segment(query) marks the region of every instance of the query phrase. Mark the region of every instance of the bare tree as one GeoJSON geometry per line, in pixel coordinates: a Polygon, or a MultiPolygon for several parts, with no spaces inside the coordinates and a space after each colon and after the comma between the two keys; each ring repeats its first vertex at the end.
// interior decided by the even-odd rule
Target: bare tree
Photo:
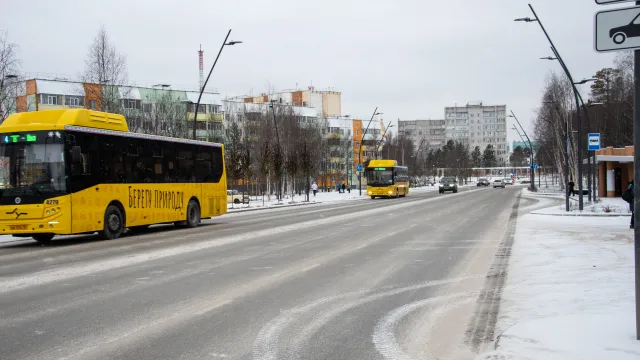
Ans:
{"type": "Polygon", "coordinates": [[[134,116],[132,112],[128,118],[129,126],[133,131],[156,135],[183,138],[190,136],[187,121],[186,105],[170,92],[168,91],[159,90],[153,98],[146,99],[142,105],[141,114],[134,116]]]}
{"type": "Polygon", "coordinates": [[[18,45],[10,42],[9,41],[6,33],[0,31],[0,123],[11,113],[17,111],[17,96],[22,82],[16,78],[20,69],[20,61],[17,57],[17,53],[18,45]],[[7,76],[13,76],[9,79],[7,76]]]}
{"type": "Polygon", "coordinates": [[[104,26],[102,26],[90,46],[85,63],[85,71],[81,79],[85,83],[103,85],[101,86],[85,86],[85,91],[87,100],[95,100],[97,109],[108,112],[117,113],[123,113],[123,105],[120,100],[128,94],[120,94],[120,86],[127,84],[127,73],[126,58],[123,54],[118,52],[115,46],[111,41],[104,26]]]}

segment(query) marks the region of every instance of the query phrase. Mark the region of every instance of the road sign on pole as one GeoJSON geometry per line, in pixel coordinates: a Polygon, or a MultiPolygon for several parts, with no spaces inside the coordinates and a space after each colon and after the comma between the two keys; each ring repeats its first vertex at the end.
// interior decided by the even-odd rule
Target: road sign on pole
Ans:
{"type": "Polygon", "coordinates": [[[600,5],[614,4],[616,3],[629,2],[636,1],[634,0],[595,0],[596,3],[600,5]]]}
{"type": "Polygon", "coordinates": [[[640,48],[640,7],[634,7],[624,8],[602,11],[595,14],[595,40],[594,45],[597,52],[619,51],[640,48]]]}
{"type": "Polygon", "coordinates": [[[362,172],[363,170],[363,166],[360,164],[358,164],[356,169],[358,173],[359,172],[362,172]]]}
{"type": "Polygon", "coordinates": [[[600,150],[601,147],[600,142],[600,133],[589,133],[588,136],[588,151],[593,151],[600,150]]]}

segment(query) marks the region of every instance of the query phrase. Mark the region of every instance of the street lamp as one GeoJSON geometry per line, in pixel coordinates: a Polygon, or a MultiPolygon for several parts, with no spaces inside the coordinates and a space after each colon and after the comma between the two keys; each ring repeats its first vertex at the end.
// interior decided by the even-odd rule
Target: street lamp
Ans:
{"type": "MultiPolygon", "coordinates": [[[[579,93],[570,72],[567,67],[550,37],[536,13],[531,4],[527,4],[535,17],[533,19],[528,17],[515,19],[514,21],[537,22],[542,30],[550,45],[552,51],[556,59],[549,57],[549,60],[558,60],[562,68],[572,85],[573,90],[576,103],[576,110],[579,130],[581,130],[580,111],[580,107],[578,97],[579,97],[579,93]]],[[[583,197],[582,174],[582,164],[580,161],[578,165],[579,191],[579,210],[583,210],[583,197]]],[[[581,142],[579,140],[578,145],[578,153],[581,154],[582,150],[581,142]]]]}
{"type": "Polygon", "coordinates": [[[535,192],[534,164],[534,160],[533,155],[534,152],[532,144],[526,132],[517,118],[513,112],[512,110],[510,115],[507,116],[510,117],[514,118],[524,134],[528,142],[530,150],[530,177],[531,183],[530,190],[535,192]]]}
{"type": "MultiPolygon", "coordinates": [[[[365,136],[372,121],[375,116],[378,115],[383,114],[377,112],[377,107],[376,107],[370,119],[364,132],[363,132],[359,148],[358,166],[362,164],[362,148],[365,136]]],[[[359,187],[359,194],[361,197],[362,193],[362,173],[361,171],[358,175],[359,187]]]]}
{"type": "MultiPolygon", "coordinates": [[[[279,156],[280,156],[282,151],[279,139],[279,133],[278,131],[274,105],[276,102],[275,100],[271,100],[269,106],[272,110],[274,126],[276,134],[277,144],[277,149],[279,156]]],[[[281,190],[282,186],[280,182],[281,178],[278,178],[278,187],[277,191],[278,203],[280,203],[282,199],[281,198],[281,190]]],[[[280,161],[282,158],[280,157],[280,161]]]]}
{"type": "Polygon", "coordinates": [[[211,68],[203,85],[200,90],[199,95],[197,102],[195,106],[195,110],[193,128],[193,140],[196,140],[196,128],[197,118],[200,102],[205,88],[208,81],[224,47],[225,46],[231,46],[237,44],[242,43],[242,41],[231,41],[227,42],[229,36],[231,32],[231,28],[227,34],[223,43],[219,50],[219,51],[211,68]]]}
{"type": "Polygon", "coordinates": [[[378,153],[378,157],[380,157],[380,150],[380,146],[383,140],[385,139],[388,129],[395,126],[396,125],[392,125],[391,121],[390,121],[386,128],[385,128],[380,140],[376,146],[376,150],[378,153]]]}
{"type": "MultiPolygon", "coordinates": [[[[564,185],[567,186],[569,181],[569,168],[568,164],[569,160],[569,123],[568,116],[565,120],[565,140],[564,163],[564,168],[565,172],[564,181],[564,185]]],[[[565,188],[565,211],[570,212],[570,203],[569,198],[568,189],[565,188]]],[[[561,119],[563,118],[562,114],[556,102],[552,100],[553,101],[548,101],[544,103],[553,105],[561,119]]]]}

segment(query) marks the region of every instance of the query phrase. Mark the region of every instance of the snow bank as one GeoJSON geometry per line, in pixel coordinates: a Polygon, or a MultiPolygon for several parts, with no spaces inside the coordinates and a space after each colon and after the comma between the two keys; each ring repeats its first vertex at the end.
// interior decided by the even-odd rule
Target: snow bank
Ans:
{"type": "Polygon", "coordinates": [[[495,350],[479,355],[476,359],[640,359],[640,341],[635,340],[633,249],[633,232],[629,227],[629,219],[624,217],[561,217],[529,214],[518,219],[507,281],[502,297],[501,307],[495,333],[497,338],[495,350]]]}

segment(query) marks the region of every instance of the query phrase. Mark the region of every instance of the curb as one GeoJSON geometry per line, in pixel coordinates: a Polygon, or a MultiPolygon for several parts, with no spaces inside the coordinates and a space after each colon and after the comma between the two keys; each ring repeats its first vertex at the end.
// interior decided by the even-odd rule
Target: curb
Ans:
{"type": "Polygon", "coordinates": [[[631,216],[631,213],[542,213],[534,211],[529,214],[536,215],[559,216],[564,216],[585,217],[621,217],[625,216],[627,217],[631,216]]]}
{"type": "Polygon", "coordinates": [[[237,210],[233,209],[228,209],[227,214],[256,211],[265,210],[276,209],[292,207],[301,206],[312,205],[316,204],[320,204],[323,202],[307,202],[303,203],[289,204],[284,205],[280,205],[268,206],[252,208],[246,208],[237,210]]]}

